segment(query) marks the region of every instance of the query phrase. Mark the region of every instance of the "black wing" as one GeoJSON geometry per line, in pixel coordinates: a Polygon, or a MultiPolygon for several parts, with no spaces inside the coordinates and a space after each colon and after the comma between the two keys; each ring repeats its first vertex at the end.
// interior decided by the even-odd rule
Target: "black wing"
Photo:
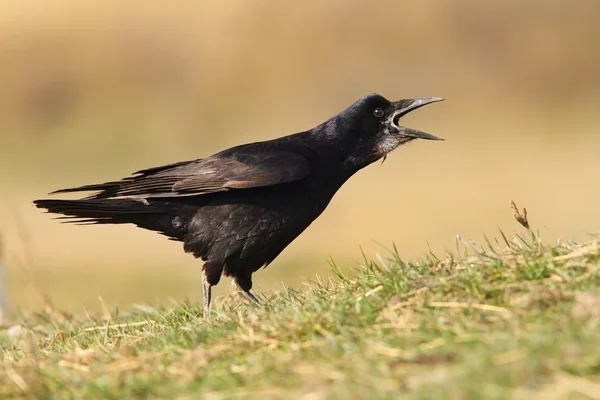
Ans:
{"type": "Polygon", "coordinates": [[[169,197],[192,196],[225,191],[235,189],[243,189],[269,186],[298,181],[308,176],[311,170],[311,159],[303,152],[273,149],[258,151],[251,148],[247,150],[226,151],[206,158],[162,166],[139,171],[132,176],[119,181],[109,182],[59,190],[53,193],[61,193],[85,191],[99,191],[87,199],[102,199],[118,197],[169,197]]]}

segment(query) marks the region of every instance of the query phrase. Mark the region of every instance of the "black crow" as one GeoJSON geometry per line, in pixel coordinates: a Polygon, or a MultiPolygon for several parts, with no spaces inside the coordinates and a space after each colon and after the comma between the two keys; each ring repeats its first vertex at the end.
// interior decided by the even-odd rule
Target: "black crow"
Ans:
{"type": "Polygon", "coordinates": [[[422,106],[443,100],[435,97],[410,99],[391,102],[376,93],[362,98],[337,115],[310,130],[271,140],[240,145],[207,157],[142,170],[122,180],[59,190],[53,193],[91,191],[96,192],[80,200],[35,200],[35,206],[63,215],[67,222],[87,224],[134,224],[142,228],[159,232],[174,240],[183,242],[184,250],[203,260],[203,275],[204,315],[208,316],[211,304],[211,287],[218,283],[222,275],[231,277],[241,294],[247,298],[256,301],[251,291],[253,273],[271,262],[323,212],[338,189],[357,171],[382,158],[399,146],[415,139],[442,140],[430,134],[401,126],[399,122],[401,117],[422,106]]]}

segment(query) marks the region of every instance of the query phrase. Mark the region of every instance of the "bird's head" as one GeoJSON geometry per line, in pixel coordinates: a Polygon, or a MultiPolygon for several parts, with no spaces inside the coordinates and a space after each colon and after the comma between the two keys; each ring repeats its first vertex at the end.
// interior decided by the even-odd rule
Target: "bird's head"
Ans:
{"type": "Polygon", "coordinates": [[[386,156],[390,152],[401,145],[417,139],[434,140],[444,140],[431,134],[400,125],[401,118],[410,112],[431,103],[442,101],[443,99],[435,97],[428,97],[400,100],[393,103],[376,93],[362,98],[340,114],[340,121],[346,125],[344,131],[348,133],[343,141],[347,158],[347,163],[359,169],[386,156]]]}

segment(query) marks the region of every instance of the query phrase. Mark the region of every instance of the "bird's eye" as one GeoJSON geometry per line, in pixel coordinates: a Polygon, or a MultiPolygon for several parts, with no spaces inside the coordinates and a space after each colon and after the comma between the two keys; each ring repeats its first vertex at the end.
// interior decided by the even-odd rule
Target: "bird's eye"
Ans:
{"type": "Polygon", "coordinates": [[[373,115],[378,118],[383,116],[384,115],[384,111],[380,108],[375,108],[373,112],[373,115]]]}

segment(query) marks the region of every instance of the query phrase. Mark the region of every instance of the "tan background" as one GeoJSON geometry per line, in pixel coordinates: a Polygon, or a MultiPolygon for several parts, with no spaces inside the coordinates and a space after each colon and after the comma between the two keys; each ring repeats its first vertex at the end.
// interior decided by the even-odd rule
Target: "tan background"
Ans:
{"type": "MultiPolygon", "coordinates": [[[[547,240],[583,240],[600,226],[599,186],[600,60],[600,2],[596,1],[357,1],[338,0],[315,2],[252,1],[158,2],[0,2],[0,224],[7,278],[6,289],[10,306],[31,309],[43,304],[31,281],[35,280],[58,306],[78,312],[100,308],[99,294],[108,305],[200,298],[200,263],[161,236],[128,226],[84,227],[61,225],[31,206],[30,201],[54,189],[123,177],[140,168],[205,156],[241,142],[267,139],[313,127],[369,92],[377,92],[393,100],[406,97],[441,96],[448,100],[410,115],[405,124],[445,137],[446,143],[416,142],[398,150],[382,165],[372,165],[353,178],[337,195],[326,212],[267,269],[254,275],[257,291],[276,290],[283,283],[294,286],[329,273],[328,257],[349,268],[361,262],[361,245],[368,258],[394,242],[405,259],[455,249],[454,234],[481,241],[483,234],[498,238],[498,226],[511,236],[519,231],[508,207],[509,198],[528,208],[532,225],[547,240]]],[[[219,289],[222,294],[230,288],[224,281],[219,289]]]]}

